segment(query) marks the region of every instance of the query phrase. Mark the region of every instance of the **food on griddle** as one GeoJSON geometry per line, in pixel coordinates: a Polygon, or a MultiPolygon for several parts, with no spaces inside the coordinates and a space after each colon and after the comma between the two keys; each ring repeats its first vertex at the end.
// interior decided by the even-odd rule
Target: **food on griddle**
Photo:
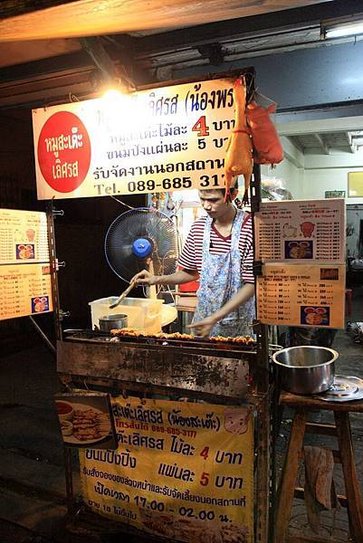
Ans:
{"type": "MultiPolygon", "coordinates": [[[[123,328],[124,329],[112,329],[111,334],[118,337],[147,338],[152,338],[168,340],[172,339],[183,340],[202,341],[198,337],[188,334],[176,332],[177,333],[166,333],[162,332],[153,334],[146,334],[139,330],[123,328]]],[[[208,338],[203,338],[203,341],[217,342],[221,343],[230,342],[242,345],[250,346],[255,344],[255,340],[249,336],[226,337],[220,336],[212,336],[208,338]]]]}
{"type": "Polygon", "coordinates": [[[112,335],[128,337],[140,337],[140,338],[144,337],[166,339],[180,339],[187,340],[194,339],[194,336],[190,334],[184,334],[176,332],[177,333],[163,333],[163,332],[151,334],[146,334],[138,330],[132,329],[128,329],[112,329],[111,332],[112,335]]]}
{"type": "Polygon", "coordinates": [[[233,337],[227,336],[229,337],[217,336],[211,336],[209,339],[216,342],[229,342],[247,345],[250,345],[255,344],[255,340],[252,337],[248,336],[239,336],[233,337]]]}

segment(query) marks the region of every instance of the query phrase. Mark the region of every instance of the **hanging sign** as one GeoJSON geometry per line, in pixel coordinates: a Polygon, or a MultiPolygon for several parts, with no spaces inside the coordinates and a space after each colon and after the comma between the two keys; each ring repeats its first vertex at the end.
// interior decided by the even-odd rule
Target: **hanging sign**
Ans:
{"type": "Polygon", "coordinates": [[[257,279],[258,319],[267,324],[306,326],[321,327],[344,328],[345,266],[340,264],[335,266],[329,265],[322,266],[268,264],[263,265],[263,275],[257,279]]]}
{"type": "Polygon", "coordinates": [[[49,254],[47,228],[47,220],[45,212],[37,212],[9,209],[0,209],[0,264],[12,264],[49,262],[49,254]]]}
{"type": "Polygon", "coordinates": [[[253,479],[254,451],[253,434],[253,406],[229,406],[160,400],[140,400],[136,398],[125,399],[120,397],[114,400],[113,409],[119,446],[117,451],[87,450],[80,453],[80,469],[84,501],[94,512],[131,525],[144,531],[170,539],[192,543],[199,541],[217,541],[221,543],[253,543],[254,502],[253,479]]]}
{"type": "Polygon", "coordinates": [[[345,274],[345,211],[344,198],[327,200],[270,202],[261,204],[260,211],[255,215],[256,237],[256,257],[262,264],[262,275],[257,277],[257,314],[262,323],[294,326],[344,328],[345,274]]]}
{"type": "Polygon", "coordinates": [[[53,309],[51,291],[50,262],[47,233],[47,221],[45,213],[6,209],[0,209],[0,282],[2,290],[0,300],[0,320],[31,315],[48,312],[53,309]]]}
{"type": "Polygon", "coordinates": [[[120,96],[112,100],[104,98],[33,110],[33,127],[38,199],[66,198],[161,192],[195,188],[223,187],[224,181],[223,166],[228,138],[234,124],[233,85],[234,79],[216,79],[147,90],[120,96]]]}
{"type": "Polygon", "coordinates": [[[255,214],[256,236],[256,259],[263,262],[282,261],[289,263],[307,264],[313,262],[326,262],[345,263],[345,206],[344,199],[323,200],[286,201],[261,203],[259,212],[255,214]]]}

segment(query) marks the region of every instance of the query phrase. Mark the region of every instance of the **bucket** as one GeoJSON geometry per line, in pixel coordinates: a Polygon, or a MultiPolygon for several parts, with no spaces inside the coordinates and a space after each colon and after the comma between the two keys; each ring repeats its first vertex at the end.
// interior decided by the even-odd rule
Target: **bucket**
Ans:
{"type": "Polygon", "coordinates": [[[330,348],[318,346],[296,346],[283,349],[272,354],[272,360],[277,366],[279,383],[282,388],[295,394],[307,395],[320,393],[329,389],[333,383],[335,372],[335,361],[339,355],[337,352],[330,348]]]}

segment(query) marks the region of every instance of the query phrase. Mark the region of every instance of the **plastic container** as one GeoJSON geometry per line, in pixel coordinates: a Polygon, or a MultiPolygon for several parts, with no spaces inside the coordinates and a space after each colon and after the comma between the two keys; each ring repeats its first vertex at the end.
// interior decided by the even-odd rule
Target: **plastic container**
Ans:
{"type": "Polygon", "coordinates": [[[99,318],[108,315],[120,314],[121,313],[126,314],[128,318],[128,328],[141,330],[149,334],[161,332],[161,326],[165,325],[163,321],[163,306],[164,300],[144,298],[135,298],[127,297],[119,305],[111,310],[109,306],[117,300],[117,295],[112,297],[104,298],[89,302],[91,313],[92,328],[99,327],[99,318]]]}

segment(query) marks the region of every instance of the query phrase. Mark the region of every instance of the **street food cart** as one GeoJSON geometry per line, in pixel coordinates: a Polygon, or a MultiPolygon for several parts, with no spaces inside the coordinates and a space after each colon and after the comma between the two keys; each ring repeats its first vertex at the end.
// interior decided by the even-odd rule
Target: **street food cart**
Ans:
{"type": "MultiPolygon", "coordinates": [[[[224,155],[234,119],[233,83],[242,75],[247,82],[249,100],[254,90],[254,70],[249,68],[234,75],[143,90],[109,107],[100,99],[34,110],[33,115],[38,198],[49,201],[46,224],[49,242],[49,257],[39,262],[47,279],[47,292],[32,293],[34,311],[55,311],[57,332],[57,369],[64,391],[55,398],[65,447],[67,494],[71,518],[88,526],[111,525],[159,540],[251,543],[272,541],[275,480],[273,447],[276,434],[271,410],[276,392],[269,361],[271,350],[267,325],[341,326],[344,256],[338,245],[345,217],[340,203],[272,202],[261,204],[259,164],[254,165],[249,199],[254,222],[257,313],[254,338],[197,338],[181,332],[171,333],[137,328],[130,332],[103,333],[97,325],[97,319],[83,329],[67,330],[58,285],[62,272],[56,251],[54,218],[60,215],[53,202],[58,199],[161,193],[172,190],[224,187],[224,155]],[[79,451],[80,493],[74,491],[74,450],[79,451]],[[333,225],[334,237],[328,247],[322,236],[333,225]]],[[[17,243],[19,257],[31,254],[24,243],[17,243]]]]}
{"type": "MultiPolygon", "coordinates": [[[[184,333],[165,333],[136,329],[136,333],[110,335],[99,330],[94,312],[100,308],[90,301],[94,320],[88,329],[66,331],[57,284],[61,275],[53,242],[51,261],[53,291],[58,327],[57,370],[64,385],[64,394],[57,398],[66,449],[67,484],[70,512],[75,506],[72,471],[72,449],[80,448],[81,493],[84,511],[133,530],[174,541],[268,541],[271,498],[270,425],[271,388],[269,383],[268,342],[265,327],[256,323],[256,338],[212,338],[203,340],[184,333]],[[67,403],[71,405],[71,415],[65,412],[67,403]],[[101,418],[104,434],[98,429],[101,418]],[[69,421],[74,421],[71,435],[69,421]]],[[[234,114],[232,85],[237,76],[246,76],[251,93],[254,85],[254,69],[233,76],[145,90],[131,96],[126,107],[120,103],[107,110],[101,99],[33,111],[39,199],[53,199],[48,215],[54,215],[54,198],[156,193],[174,190],[223,186],[223,160],[234,114]],[[127,109],[132,111],[132,130],[127,123],[127,109]]],[[[259,167],[255,166],[252,182],[255,194],[252,205],[258,205],[259,167]]]]}

